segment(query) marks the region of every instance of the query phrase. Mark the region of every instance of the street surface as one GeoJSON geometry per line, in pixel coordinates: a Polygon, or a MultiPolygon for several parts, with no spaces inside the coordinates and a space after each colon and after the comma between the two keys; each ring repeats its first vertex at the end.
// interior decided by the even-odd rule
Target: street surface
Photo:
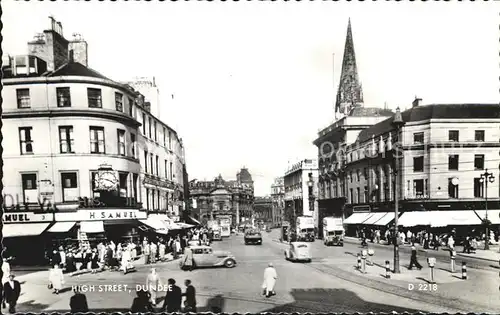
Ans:
{"type": "MultiPolygon", "coordinates": [[[[375,247],[374,266],[368,266],[366,275],[354,269],[357,254],[361,249],[357,243],[346,243],[344,247],[325,247],[320,240],[311,243],[313,259],[312,263],[292,263],[284,260],[284,249],[288,245],[278,242],[278,231],[274,230],[270,233],[263,233],[263,245],[244,245],[242,235],[235,235],[213,244],[214,250],[228,250],[237,258],[237,266],[231,269],[221,268],[198,269],[191,272],[179,270],[178,260],[154,265],[164,284],[168,278],[174,278],[184,292],[184,279],[190,279],[197,290],[198,312],[211,311],[214,306],[225,312],[345,312],[349,313],[360,312],[497,312],[500,308],[498,271],[488,261],[477,261],[481,269],[469,268],[469,280],[460,280],[460,273],[452,274],[448,271],[449,265],[438,261],[435,272],[436,287],[423,287],[430,275],[424,256],[420,255],[419,260],[425,269],[408,271],[406,267],[409,262],[409,254],[401,253],[401,274],[388,279],[381,277],[385,272],[383,267],[385,260],[390,260],[392,266],[392,247],[375,247]],[[275,289],[278,295],[269,298],[262,297],[261,290],[264,270],[269,262],[274,262],[279,278],[275,289]],[[415,288],[409,291],[408,284],[413,284],[415,288]]],[[[47,288],[48,272],[36,272],[18,277],[24,292],[20,299],[17,312],[68,312],[72,285],[83,285],[94,286],[95,292],[85,292],[90,310],[95,312],[128,311],[135,296],[135,285],[145,285],[146,275],[151,270],[149,266],[137,265],[137,271],[126,275],[118,272],[107,271],[96,274],[85,274],[73,277],[66,276],[66,291],[54,296],[47,288]],[[110,292],[98,292],[105,285],[123,285],[112,287],[110,292]]],[[[159,295],[159,307],[162,302],[164,293],[159,295]]]]}

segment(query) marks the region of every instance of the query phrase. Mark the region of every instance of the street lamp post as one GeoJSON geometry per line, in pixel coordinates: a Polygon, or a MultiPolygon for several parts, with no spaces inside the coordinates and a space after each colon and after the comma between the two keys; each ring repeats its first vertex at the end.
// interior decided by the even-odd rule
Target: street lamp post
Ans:
{"type": "Polygon", "coordinates": [[[395,115],[392,124],[396,130],[394,150],[394,163],[395,161],[394,174],[395,178],[394,180],[394,184],[395,198],[394,196],[395,204],[395,228],[394,233],[395,237],[394,242],[394,273],[400,273],[399,251],[398,236],[398,227],[399,205],[399,193],[400,189],[399,176],[399,151],[401,146],[399,144],[399,134],[401,129],[405,124],[402,117],[399,107],[397,107],[395,115]]]}
{"type": "Polygon", "coordinates": [[[488,210],[488,182],[493,183],[495,179],[494,174],[490,172],[489,173],[487,168],[485,171],[480,177],[480,181],[484,183],[485,187],[484,195],[485,197],[485,219],[484,221],[486,229],[485,245],[484,248],[485,250],[489,250],[489,231],[488,210]]]}
{"type": "Polygon", "coordinates": [[[314,182],[312,176],[312,174],[309,174],[308,186],[309,188],[308,194],[309,200],[309,211],[312,211],[313,213],[313,218],[315,218],[314,204],[315,200],[314,191],[313,193],[314,182]]]}

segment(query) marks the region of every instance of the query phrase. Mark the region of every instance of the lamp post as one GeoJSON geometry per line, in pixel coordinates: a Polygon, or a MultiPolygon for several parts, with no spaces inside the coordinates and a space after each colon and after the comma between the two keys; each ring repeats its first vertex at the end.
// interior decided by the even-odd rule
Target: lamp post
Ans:
{"type": "Polygon", "coordinates": [[[490,172],[489,173],[487,168],[485,171],[480,177],[480,181],[484,183],[485,187],[484,195],[485,197],[485,209],[486,211],[485,218],[484,222],[486,227],[486,234],[484,250],[489,250],[489,231],[488,210],[488,182],[493,183],[495,179],[494,174],[490,172]]]}
{"type": "Polygon", "coordinates": [[[314,182],[312,176],[312,174],[309,174],[308,187],[309,187],[308,191],[309,203],[309,211],[312,211],[313,213],[313,218],[315,218],[314,204],[315,200],[314,191],[313,192],[314,182]]]}
{"type": "Polygon", "coordinates": [[[394,180],[394,184],[395,198],[394,196],[395,204],[395,227],[394,234],[395,232],[394,253],[394,273],[400,273],[399,253],[398,234],[399,198],[400,185],[399,180],[399,151],[401,147],[399,143],[399,134],[401,129],[405,124],[402,117],[399,107],[398,107],[394,116],[392,123],[396,130],[394,150],[394,160],[395,164],[394,171],[395,178],[394,180]]]}

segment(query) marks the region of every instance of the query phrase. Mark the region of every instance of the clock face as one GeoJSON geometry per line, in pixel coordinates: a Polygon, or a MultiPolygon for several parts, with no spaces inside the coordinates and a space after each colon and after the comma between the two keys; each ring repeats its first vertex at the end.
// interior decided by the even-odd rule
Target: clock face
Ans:
{"type": "Polygon", "coordinates": [[[99,173],[98,177],[96,179],[96,185],[98,189],[101,189],[110,190],[114,188],[118,185],[118,179],[114,171],[106,171],[105,172],[99,173]]]}

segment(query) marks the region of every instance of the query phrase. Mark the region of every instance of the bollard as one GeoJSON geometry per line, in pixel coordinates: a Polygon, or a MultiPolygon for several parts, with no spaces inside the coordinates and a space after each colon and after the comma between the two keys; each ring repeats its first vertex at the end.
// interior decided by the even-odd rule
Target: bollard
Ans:
{"type": "Polygon", "coordinates": [[[374,250],[372,249],[368,249],[368,255],[369,257],[368,262],[370,266],[373,266],[373,263],[372,258],[374,254],[374,250]]]}
{"type": "Polygon", "coordinates": [[[462,262],[462,280],[467,280],[467,271],[466,262],[462,262]]]}
{"type": "Polygon", "coordinates": [[[359,253],[357,256],[357,266],[358,270],[361,270],[361,257],[359,253]]]}
{"type": "Polygon", "coordinates": [[[451,254],[450,261],[451,267],[450,265],[451,273],[453,273],[455,272],[455,265],[456,251],[452,251],[451,254]]]}
{"type": "Polygon", "coordinates": [[[361,252],[362,258],[362,263],[363,261],[362,268],[362,272],[365,273],[366,273],[366,264],[367,254],[367,250],[362,250],[362,254],[361,252]]]}
{"type": "Polygon", "coordinates": [[[390,277],[390,264],[389,260],[386,260],[385,263],[385,269],[386,273],[385,275],[386,279],[389,279],[390,277]]]}
{"type": "Polygon", "coordinates": [[[437,260],[433,257],[428,257],[427,260],[428,265],[430,269],[430,282],[431,284],[435,284],[434,277],[434,269],[436,261],[437,260]]]}

